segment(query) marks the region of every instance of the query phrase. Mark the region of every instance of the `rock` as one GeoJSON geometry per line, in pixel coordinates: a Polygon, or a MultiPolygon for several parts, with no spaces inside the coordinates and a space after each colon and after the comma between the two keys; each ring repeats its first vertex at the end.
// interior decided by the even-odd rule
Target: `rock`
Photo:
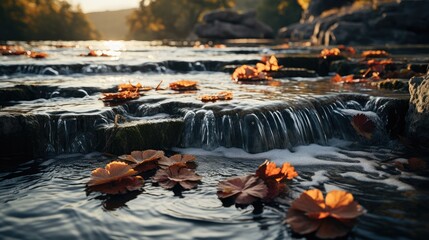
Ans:
{"type": "Polygon", "coordinates": [[[407,135],[410,140],[414,143],[422,146],[429,149],[429,74],[423,77],[413,77],[409,82],[409,88],[410,96],[409,109],[407,115],[406,121],[407,127],[407,135]]]}
{"type": "Polygon", "coordinates": [[[44,69],[41,72],[42,75],[48,75],[55,76],[59,75],[59,72],[50,67],[48,67],[44,69]]]}
{"type": "MultiPolygon", "coordinates": [[[[393,44],[420,44],[429,43],[429,26],[427,22],[429,18],[429,11],[422,9],[429,9],[429,1],[421,1],[403,0],[399,2],[384,3],[379,5],[375,8],[363,8],[358,10],[348,7],[344,7],[336,12],[335,14],[318,16],[319,12],[319,7],[315,7],[313,11],[311,5],[308,12],[314,12],[313,17],[302,20],[301,23],[292,25],[282,29],[278,34],[278,38],[287,38],[300,41],[311,40],[312,44],[325,45],[348,44],[368,44],[372,45],[393,44]],[[312,32],[311,36],[307,33],[312,32]]],[[[320,4],[324,1],[327,7],[330,0],[312,1],[312,5],[320,4]]]]}
{"type": "Polygon", "coordinates": [[[387,89],[403,91],[408,91],[409,86],[408,85],[408,80],[396,79],[388,79],[381,81],[372,83],[372,85],[374,85],[381,89],[387,89]]]}
{"type": "Polygon", "coordinates": [[[215,21],[219,21],[233,23],[239,23],[242,19],[243,18],[242,15],[234,11],[230,10],[214,10],[216,11],[212,11],[204,15],[203,18],[204,22],[209,23],[214,23],[215,21]]]}
{"type": "Polygon", "coordinates": [[[163,119],[165,120],[140,121],[121,124],[117,127],[108,126],[98,129],[96,135],[100,141],[97,150],[114,154],[124,154],[135,150],[154,149],[166,149],[177,145],[179,142],[184,125],[184,121],[181,119],[163,119]]]}
{"type": "Polygon", "coordinates": [[[304,68],[283,68],[278,71],[273,71],[267,72],[267,75],[274,78],[281,78],[300,77],[304,77],[304,78],[308,77],[315,78],[313,77],[318,77],[317,73],[313,70],[309,70],[304,68]]]}
{"type": "Polygon", "coordinates": [[[207,13],[203,18],[205,22],[196,26],[195,29],[195,33],[199,38],[214,39],[228,39],[251,38],[271,38],[274,36],[272,28],[256,19],[256,12],[252,11],[242,14],[229,10],[217,10],[212,12],[207,13]]]}

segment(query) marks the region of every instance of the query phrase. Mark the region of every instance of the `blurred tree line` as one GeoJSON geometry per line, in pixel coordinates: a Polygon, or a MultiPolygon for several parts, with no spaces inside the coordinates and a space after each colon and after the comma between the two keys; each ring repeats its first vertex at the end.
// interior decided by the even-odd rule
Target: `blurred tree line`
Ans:
{"type": "Polygon", "coordinates": [[[189,36],[197,22],[201,21],[203,14],[211,10],[230,8],[240,11],[244,11],[252,9],[256,10],[258,19],[272,27],[276,31],[282,27],[299,21],[303,9],[297,0],[197,0],[142,0],[138,9],[133,12],[128,18],[129,30],[129,34],[128,38],[133,39],[145,40],[162,39],[183,39],[189,36]]]}
{"type": "Polygon", "coordinates": [[[1,0],[0,5],[0,40],[82,40],[97,39],[100,37],[98,33],[87,20],[86,16],[79,7],[73,8],[68,2],[59,0],[1,0]]]}

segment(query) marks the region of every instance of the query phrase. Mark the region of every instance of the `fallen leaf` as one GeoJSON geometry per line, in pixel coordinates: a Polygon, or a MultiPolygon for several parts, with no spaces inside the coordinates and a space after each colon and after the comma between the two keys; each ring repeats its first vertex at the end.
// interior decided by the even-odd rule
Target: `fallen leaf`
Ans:
{"type": "Polygon", "coordinates": [[[198,184],[202,177],[198,175],[192,170],[187,168],[184,163],[176,163],[164,169],[159,169],[153,178],[153,180],[159,184],[162,187],[166,189],[172,189],[178,184],[184,189],[190,189],[195,188],[198,184]]]}
{"type": "Polygon", "coordinates": [[[118,85],[118,90],[119,92],[126,91],[136,92],[141,91],[148,91],[152,89],[152,87],[148,86],[143,86],[139,83],[138,83],[135,85],[134,85],[129,82],[130,83],[123,83],[118,85]]]}
{"type": "Polygon", "coordinates": [[[327,49],[323,49],[320,54],[320,57],[325,58],[335,56],[339,56],[341,54],[341,50],[338,48],[333,48],[329,49],[325,48],[327,49]]]}
{"type": "Polygon", "coordinates": [[[197,90],[197,82],[189,80],[180,80],[169,84],[169,87],[173,90],[180,91],[197,90]]]}
{"type": "Polygon", "coordinates": [[[358,114],[354,116],[353,117],[351,123],[357,134],[366,138],[367,139],[371,139],[372,137],[372,135],[376,127],[374,122],[365,115],[363,114],[358,114]]]}
{"type": "Polygon", "coordinates": [[[365,213],[365,210],[354,199],[352,194],[339,190],[335,190],[328,193],[324,199],[321,191],[316,189],[306,191],[297,199],[293,201],[291,207],[289,208],[285,222],[290,225],[293,231],[303,235],[315,232],[315,236],[319,238],[334,238],[344,236],[349,232],[356,218],[365,213]]]}
{"type": "Polygon", "coordinates": [[[258,72],[264,72],[277,71],[284,66],[278,66],[278,61],[276,57],[273,54],[268,60],[264,57],[261,61],[265,63],[258,63],[256,64],[256,68],[258,72]]]}
{"type": "Polygon", "coordinates": [[[204,102],[214,102],[220,100],[231,100],[233,99],[233,95],[232,92],[227,91],[223,91],[213,95],[204,95],[201,97],[201,101],[204,102]]]}
{"type": "Polygon", "coordinates": [[[332,81],[336,83],[360,83],[368,81],[365,79],[354,79],[354,75],[349,75],[343,76],[343,77],[338,74],[337,74],[331,78],[331,82],[332,81]]]}
{"type": "Polygon", "coordinates": [[[228,179],[219,183],[217,189],[217,195],[220,200],[233,197],[236,204],[251,204],[266,197],[268,193],[268,189],[263,180],[255,176],[251,175],[247,175],[228,179]]]}
{"type": "Polygon", "coordinates": [[[36,52],[30,51],[29,50],[28,55],[30,58],[39,59],[45,58],[49,55],[47,53],[41,52],[36,52]]]}
{"type": "Polygon", "coordinates": [[[89,190],[94,191],[95,191],[107,194],[124,194],[128,192],[139,190],[141,189],[144,183],[144,181],[142,177],[138,176],[131,176],[127,177],[124,177],[114,181],[99,185],[91,186],[90,185],[89,190]]]}
{"type": "Polygon", "coordinates": [[[232,75],[232,79],[235,81],[264,81],[269,79],[266,73],[264,72],[260,72],[255,68],[247,65],[243,65],[237,68],[236,68],[232,75]]]}
{"type": "Polygon", "coordinates": [[[268,192],[264,200],[266,201],[270,201],[278,196],[283,192],[287,191],[287,186],[284,182],[292,179],[299,175],[295,171],[294,167],[293,167],[288,163],[284,163],[281,168],[278,168],[274,162],[270,162],[267,160],[262,164],[260,165],[256,171],[255,175],[264,181],[264,182],[268,188],[268,192]]]}
{"type": "Polygon", "coordinates": [[[144,151],[132,151],[130,155],[124,155],[117,157],[121,160],[126,161],[133,163],[132,167],[135,170],[139,173],[141,173],[154,169],[158,167],[158,161],[159,161],[166,158],[163,151],[151,150],[146,150],[144,151]]]}
{"type": "Polygon", "coordinates": [[[186,154],[180,155],[182,154],[177,154],[170,157],[166,157],[162,158],[158,161],[158,165],[162,168],[166,168],[174,164],[179,163],[184,163],[189,168],[194,168],[196,167],[195,160],[196,160],[195,156],[186,154]]]}
{"type": "Polygon", "coordinates": [[[279,182],[286,180],[290,180],[297,176],[298,176],[294,168],[291,164],[286,162],[282,164],[281,168],[276,167],[276,163],[266,160],[265,162],[260,165],[256,171],[255,175],[264,180],[269,179],[273,179],[279,182]]]}
{"type": "Polygon", "coordinates": [[[104,102],[121,102],[129,100],[138,99],[140,96],[139,92],[123,91],[122,92],[114,93],[102,93],[102,97],[100,99],[104,102]]]}
{"type": "Polygon", "coordinates": [[[389,55],[386,51],[382,50],[370,50],[366,51],[363,51],[362,53],[362,57],[367,58],[379,58],[388,57],[389,55]]]}
{"type": "Polygon", "coordinates": [[[116,181],[122,178],[132,176],[138,173],[127,164],[123,162],[116,161],[110,162],[112,163],[107,164],[105,168],[98,168],[92,171],[91,175],[91,179],[89,181],[87,185],[92,186],[104,184],[110,182],[116,181]]]}

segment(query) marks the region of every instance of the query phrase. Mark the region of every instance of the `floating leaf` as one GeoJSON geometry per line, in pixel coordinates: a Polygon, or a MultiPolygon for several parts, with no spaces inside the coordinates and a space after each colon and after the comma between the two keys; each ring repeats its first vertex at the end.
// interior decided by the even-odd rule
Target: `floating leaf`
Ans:
{"type": "Polygon", "coordinates": [[[234,73],[232,75],[232,79],[235,81],[264,81],[270,79],[266,76],[268,75],[264,72],[260,72],[255,68],[247,65],[243,65],[235,69],[234,73]]]}
{"type": "Polygon", "coordinates": [[[264,180],[271,179],[273,179],[279,182],[283,181],[287,179],[290,180],[297,176],[298,176],[293,166],[289,163],[283,163],[282,167],[278,168],[274,162],[271,162],[267,160],[262,164],[260,165],[256,171],[255,175],[264,180]]]}
{"type": "Polygon", "coordinates": [[[144,182],[143,178],[139,176],[130,176],[128,177],[124,177],[114,181],[99,185],[95,185],[88,188],[92,191],[96,191],[107,194],[122,194],[133,191],[139,190],[143,187],[144,182]]]}
{"type": "Polygon", "coordinates": [[[284,192],[288,189],[285,183],[284,185],[285,180],[289,180],[292,179],[298,175],[293,167],[288,163],[284,163],[281,168],[278,168],[274,162],[270,162],[267,160],[262,164],[260,165],[256,171],[256,176],[263,180],[268,187],[268,192],[265,200],[269,201],[277,197],[280,193],[284,192]]]}
{"type": "Polygon", "coordinates": [[[147,150],[143,151],[132,151],[130,155],[125,155],[119,156],[119,159],[133,163],[135,164],[131,166],[135,169],[138,173],[141,173],[157,168],[158,164],[158,161],[166,158],[163,151],[151,150],[147,150]]]}
{"type": "Polygon", "coordinates": [[[197,90],[197,83],[196,81],[186,80],[181,80],[169,84],[169,87],[173,90],[180,91],[197,90]]]}
{"type": "Polygon", "coordinates": [[[189,168],[194,168],[196,167],[195,160],[196,160],[195,156],[186,154],[180,155],[182,154],[177,154],[170,157],[165,157],[161,158],[158,162],[158,165],[162,168],[166,168],[174,164],[179,163],[184,163],[189,168]]]}
{"type": "Polygon", "coordinates": [[[121,102],[129,100],[138,99],[140,96],[139,92],[125,91],[121,91],[123,92],[113,93],[102,93],[102,97],[100,99],[104,102],[121,102]]]}
{"type": "Polygon", "coordinates": [[[303,235],[315,232],[315,236],[319,238],[334,238],[344,236],[349,232],[353,224],[353,220],[366,212],[354,199],[352,194],[338,190],[331,191],[327,195],[325,200],[321,191],[317,189],[304,191],[298,199],[294,200],[287,213],[286,222],[289,224],[293,231],[303,235]]]}
{"type": "Polygon", "coordinates": [[[332,81],[336,83],[358,83],[367,82],[367,80],[365,79],[354,79],[354,75],[350,75],[344,76],[343,77],[338,74],[337,74],[331,78],[331,82],[332,81]]]}
{"type": "Polygon", "coordinates": [[[154,181],[159,183],[159,185],[166,189],[171,189],[178,184],[185,189],[191,189],[197,186],[202,177],[198,175],[192,170],[187,168],[185,163],[177,163],[170,166],[165,169],[159,169],[153,178],[154,181]]]}
{"type": "Polygon", "coordinates": [[[249,176],[244,176],[232,178],[222,181],[218,184],[218,188],[217,194],[220,199],[223,200],[230,197],[234,198],[236,204],[251,204],[257,201],[266,197],[268,193],[268,189],[263,180],[257,177],[252,175],[247,175],[249,176]]]}
{"type": "Polygon", "coordinates": [[[365,115],[363,114],[358,114],[354,116],[353,117],[351,123],[354,129],[356,130],[357,134],[362,136],[366,138],[367,139],[371,139],[372,137],[372,135],[376,127],[374,122],[365,115]]]}
{"type": "Polygon", "coordinates": [[[104,184],[110,182],[116,181],[122,178],[132,176],[136,174],[138,172],[131,168],[132,167],[127,164],[122,162],[116,161],[114,161],[108,164],[107,164],[105,168],[98,168],[92,171],[90,181],[88,182],[88,186],[92,186],[104,184]]]}
{"type": "Polygon", "coordinates": [[[388,57],[389,55],[386,51],[382,50],[370,50],[362,52],[362,57],[367,58],[379,58],[388,57]]]}
{"type": "Polygon", "coordinates": [[[201,97],[201,101],[206,102],[214,102],[220,100],[231,100],[233,99],[233,95],[232,92],[227,91],[223,91],[213,95],[204,95],[201,97]]]}

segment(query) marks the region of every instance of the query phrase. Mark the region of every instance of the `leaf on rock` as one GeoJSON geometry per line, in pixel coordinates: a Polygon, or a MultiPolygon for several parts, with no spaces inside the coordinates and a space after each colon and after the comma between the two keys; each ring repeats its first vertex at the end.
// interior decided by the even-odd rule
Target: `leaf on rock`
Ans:
{"type": "Polygon", "coordinates": [[[372,135],[376,127],[374,122],[365,115],[363,114],[358,114],[354,116],[353,117],[351,123],[353,127],[356,131],[358,135],[362,136],[369,140],[370,139],[372,138],[372,135]]]}
{"type": "Polygon", "coordinates": [[[138,91],[134,92],[128,91],[121,91],[123,92],[113,93],[102,93],[102,97],[100,99],[104,102],[123,102],[129,100],[137,99],[141,96],[140,95],[138,91]]]}
{"type": "Polygon", "coordinates": [[[213,95],[204,95],[201,97],[201,101],[204,102],[214,102],[220,100],[231,100],[233,99],[233,95],[232,92],[227,91],[223,91],[213,95]]]}
{"type": "Polygon", "coordinates": [[[267,60],[265,56],[261,61],[265,63],[258,63],[256,64],[256,68],[258,72],[264,72],[277,71],[283,67],[278,65],[278,61],[276,57],[273,55],[267,60]]]}
{"type": "Polygon", "coordinates": [[[138,83],[135,85],[134,85],[129,82],[130,83],[123,83],[118,85],[118,90],[119,92],[126,91],[136,92],[141,91],[148,91],[152,89],[152,87],[148,86],[143,86],[139,83],[138,83]]]}
{"type": "Polygon", "coordinates": [[[197,83],[196,81],[186,80],[178,80],[180,81],[173,82],[169,84],[169,86],[172,90],[181,91],[197,90],[197,83]]]}
{"type": "Polygon", "coordinates": [[[230,197],[234,198],[236,204],[251,204],[266,197],[268,193],[268,189],[263,180],[255,176],[251,175],[247,175],[228,179],[219,183],[217,189],[218,189],[217,193],[218,197],[222,200],[230,197]]]}
{"type": "Polygon", "coordinates": [[[330,48],[332,49],[325,48],[327,49],[323,49],[320,54],[320,57],[325,58],[335,56],[339,56],[341,54],[341,50],[338,48],[330,48]]]}
{"type": "Polygon", "coordinates": [[[132,176],[138,173],[127,164],[123,162],[115,161],[112,162],[108,164],[107,164],[105,168],[98,168],[92,171],[90,181],[88,182],[88,186],[92,186],[104,184],[110,182],[116,181],[122,178],[132,176]]]}
{"type": "Polygon", "coordinates": [[[178,184],[184,189],[190,189],[195,188],[198,184],[202,177],[198,175],[192,170],[187,168],[184,163],[177,163],[170,166],[165,169],[159,169],[153,178],[153,180],[159,184],[162,187],[166,189],[171,189],[178,184]]]}
{"type": "Polygon", "coordinates": [[[232,79],[239,82],[242,81],[265,81],[270,79],[265,72],[260,72],[255,68],[247,65],[243,65],[237,68],[236,68],[232,75],[232,79]]]}
{"type": "Polygon", "coordinates": [[[344,191],[337,190],[331,191],[327,195],[325,200],[321,191],[316,189],[306,191],[297,199],[293,201],[291,207],[289,208],[285,222],[289,224],[293,231],[303,235],[315,232],[316,237],[321,238],[334,238],[344,236],[348,233],[352,226],[355,219],[366,212],[354,199],[352,194],[344,191]]]}
{"type": "Polygon", "coordinates": [[[362,52],[362,57],[367,58],[379,58],[388,57],[389,55],[386,51],[382,50],[370,50],[362,52]]]}
{"type": "Polygon", "coordinates": [[[184,163],[188,168],[195,168],[196,166],[195,160],[196,160],[195,156],[187,154],[182,154],[184,155],[178,154],[177,154],[170,157],[164,157],[159,160],[158,163],[159,166],[164,169],[174,164],[180,163],[184,163]]]}

